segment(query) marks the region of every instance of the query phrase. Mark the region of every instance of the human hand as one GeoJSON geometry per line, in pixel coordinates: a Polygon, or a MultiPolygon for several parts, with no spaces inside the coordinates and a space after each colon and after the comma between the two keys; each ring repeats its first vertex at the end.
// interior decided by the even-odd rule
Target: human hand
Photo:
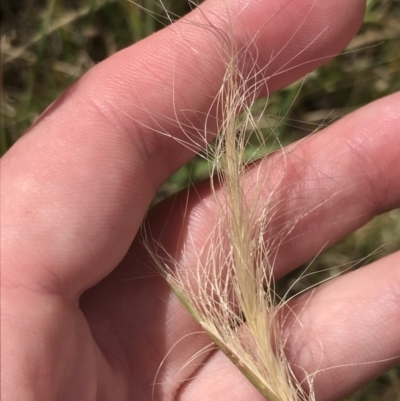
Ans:
{"type": "MultiPolygon", "coordinates": [[[[205,115],[221,83],[225,67],[216,55],[215,38],[200,25],[211,24],[225,30],[226,2],[209,0],[202,7],[205,13],[196,12],[179,23],[119,53],[92,69],[60,97],[2,159],[2,253],[2,394],[5,400],[149,400],[154,395],[155,400],[262,400],[260,395],[219,351],[201,351],[211,342],[179,303],[163,279],[154,275],[149,258],[134,239],[153,195],[166,178],[194,155],[162,132],[183,140],[184,134],[173,122],[181,116],[203,128],[205,115]],[[184,46],[182,38],[189,38],[189,45],[184,46]]],[[[400,206],[398,161],[400,156],[398,93],[364,108],[324,130],[321,134],[289,154],[283,188],[290,188],[290,199],[287,191],[280,191],[286,222],[294,218],[293,213],[305,207],[311,211],[298,222],[287,245],[282,245],[276,264],[277,275],[284,275],[316,254],[327,242],[332,243],[366,223],[372,216],[400,206]],[[303,196],[304,191],[313,193],[311,199],[303,196]]],[[[294,302],[302,310],[299,326],[293,327],[288,344],[288,356],[308,372],[320,370],[315,382],[318,401],[339,400],[397,363],[400,355],[400,253],[396,253],[371,265],[322,286],[312,294],[294,302]]],[[[310,11],[310,2],[299,0],[280,11],[282,1],[229,1],[230,18],[235,20],[235,37],[240,44],[252,38],[265,23],[257,38],[260,65],[264,65],[286,44],[285,51],[267,68],[272,74],[287,62],[286,71],[269,80],[269,91],[277,90],[320,64],[325,57],[341,50],[361,23],[364,2],[320,1],[312,10],[312,20],[304,18],[310,11]]],[[[167,201],[153,209],[148,220],[162,231],[162,241],[172,249],[183,228],[191,227],[195,242],[201,244],[211,230],[213,201],[202,185],[187,200],[186,195],[167,201]]]]}

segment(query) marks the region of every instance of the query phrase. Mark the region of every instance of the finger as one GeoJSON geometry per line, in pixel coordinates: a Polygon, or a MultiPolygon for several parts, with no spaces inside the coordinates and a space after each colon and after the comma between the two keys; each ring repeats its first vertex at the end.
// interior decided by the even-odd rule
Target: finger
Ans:
{"type": "Polygon", "coordinates": [[[225,69],[216,37],[230,34],[230,26],[234,26],[233,36],[239,47],[251,41],[258,52],[258,64],[270,77],[268,90],[273,90],[312,69],[343,48],[359,27],[365,2],[361,0],[350,2],[295,0],[284,3],[280,1],[210,1],[181,22],[117,54],[94,68],[63,94],[2,160],[2,189],[7,195],[2,204],[2,231],[4,272],[10,284],[61,292],[69,299],[74,299],[86,288],[96,283],[110,271],[127,251],[151,198],[160,184],[174,171],[192,156],[193,150],[184,148],[179,141],[203,128],[207,113],[219,88],[225,69]],[[189,121],[192,127],[184,132],[181,127],[189,121]]]}
{"type": "MultiPolygon", "coordinates": [[[[400,188],[397,184],[399,178],[398,161],[400,156],[399,113],[400,91],[368,105],[326,128],[316,135],[292,145],[282,153],[275,153],[247,172],[244,192],[249,196],[251,203],[252,188],[256,188],[257,203],[261,206],[270,205],[270,216],[265,237],[270,244],[276,276],[280,277],[304,263],[326,248],[363,225],[376,215],[400,206],[400,188]],[[257,190],[261,184],[265,186],[262,191],[257,190]]],[[[174,259],[179,257],[182,248],[186,251],[182,257],[186,266],[196,266],[199,253],[220,218],[220,203],[224,196],[224,187],[217,192],[218,202],[207,184],[201,184],[188,195],[183,193],[155,209],[149,217],[150,231],[156,240],[174,259]]]]}
{"type": "MultiPolygon", "coordinates": [[[[291,310],[287,324],[288,333],[287,354],[294,369],[301,379],[305,376],[302,368],[310,375],[315,374],[315,387],[316,399],[322,401],[339,401],[350,395],[367,383],[398,364],[400,359],[400,251],[369,266],[343,276],[323,285],[318,289],[293,300],[290,304],[291,310]]],[[[208,358],[207,363],[202,366],[192,381],[182,387],[178,401],[211,399],[216,401],[225,400],[228,392],[232,401],[252,398],[261,401],[262,397],[254,393],[252,386],[241,374],[238,369],[218,350],[208,358]],[[202,397],[202,389],[209,389],[209,398],[202,397]]]]}
{"type": "MultiPolygon", "coordinates": [[[[341,120],[288,154],[283,171],[288,175],[278,181],[284,190],[275,191],[276,197],[272,200],[282,207],[280,224],[271,223],[274,229],[269,233],[274,237],[274,230],[280,231],[283,223],[297,221],[297,212],[302,218],[278,251],[276,272],[279,276],[299,265],[319,252],[328,242],[332,243],[364,223],[375,215],[400,205],[400,190],[397,185],[399,172],[397,167],[400,155],[399,130],[400,113],[397,106],[400,100],[400,92],[373,103],[341,120]]],[[[109,279],[88,294],[81,305],[93,326],[97,327],[106,315],[111,321],[109,334],[94,335],[102,348],[106,350],[113,347],[116,330],[125,355],[133,361],[146,361],[146,381],[141,382],[145,387],[157,377],[155,390],[167,394],[173,394],[210,356],[210,339],[203,333],[199,334],[200,329],[168,287],[159,277],[154,277],[152,262],[136,241],[122,264],[109,279]],[[136,345],[146,343],[151,350],[151,361],[136,345]],[[120,321],[128,323],[122,329],[117,328],[120,321]],[[168,353],[157,376],[157,370],[168,353]]],[[[152,210],[149,217],[156,239],[160,241],[184,268],[196,267],[199,253],[215,224],[218,209],[213,196],[204,196],[207,189],[199,187],[188,196],[182,194],[152,210]]],[[[219,373],[218,369],[213,369],[214,378],[219,373]]],[[[268,160],[262,167],[268,169],[268,160]]],[[[225,374],[225,368],[221,368],[221,375],[225,374]]],[[[269,159],[273,167],[276,161],[269,159]]]]}

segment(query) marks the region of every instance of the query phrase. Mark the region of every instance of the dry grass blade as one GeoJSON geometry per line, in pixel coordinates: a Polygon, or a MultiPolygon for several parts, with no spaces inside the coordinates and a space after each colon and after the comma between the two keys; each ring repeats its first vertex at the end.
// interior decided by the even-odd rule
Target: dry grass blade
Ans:
{"type": "Polygon", "coordinates": [[[83,17],[97,9],[101,8],[104,4],[116,1],[117,0],[102,0],[96,2],[94,6],[84,6],[77,10],[71,11],[65,14],[61,17],[51,23],[47,28],[47,29],[35,35],[26,43],[22,46],[16,48],[12,48],[11,46],[2,47],[2,53],[6,56],[2,60],[2,64],[6,64],[11,62],[17,58],[24,57],[29,48],[36,43],[42,40],[43,36],[48,35],[56,31],[65,26],[67,26],[78,19],[83,17]]]}

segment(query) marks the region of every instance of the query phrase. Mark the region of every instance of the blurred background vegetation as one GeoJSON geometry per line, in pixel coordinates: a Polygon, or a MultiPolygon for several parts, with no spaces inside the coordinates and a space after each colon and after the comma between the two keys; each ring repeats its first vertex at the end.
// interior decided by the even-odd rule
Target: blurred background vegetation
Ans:
{"type": "MultiPolygon", "coordinates": [[[[15,142],[49,104],[69,85],[91,67],[117,51],[161,28],[162,24],[129,0],[1,0],[1,56],[2,82],[0,142],[2,154],[15,142]]],[[[269,98],[267,116],[285,116],[285,121],[273,117],[269,117],[269,125],[275,119],[279,128],[279,138],[284,143],[303,137],[313,131],[374,100],[399,90],[400,86],[400,0],[369,0],[364,24],[359,33],[343,54],[302,81],[294,84],[269,98]]],[[[396,210],[378,217],[351,236],[320,255],[313,264],[312,270],[331,268],[327,274],[337,274],[331,266],[346,265],[362,258],[364,264],[400,249],[400,211],[396,210]]],[[[347,400],[349,401],[400,401],[400,367],[386,374],[347,400]]],[[[204,178],[208,170],[199,157],[180,170],[161,188],[158,198],[162,198],[183,188],[191,182],[204,178]]],[[[166,8],[176,15],[182,15],[191,10],[186,0],[164,1],[166,8]]],[[[158,3],[151,0],[143,0],[137,3],[153,12],[160,13],[158,3]]],[[[297,284],[296,291],[312,284],[314,279],[297,284]]],[[[294,273],[286,279],[286,286],[294,282],[298,273],[294,273]]]]}

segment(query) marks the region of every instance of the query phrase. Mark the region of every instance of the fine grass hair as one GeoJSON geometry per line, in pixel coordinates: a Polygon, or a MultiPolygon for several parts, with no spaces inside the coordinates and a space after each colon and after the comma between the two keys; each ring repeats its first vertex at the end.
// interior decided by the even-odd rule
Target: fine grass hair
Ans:
{"type": "MultiPolygon", "coordinates": [[[[189,134],[186,146],[204,148],[202,153],[210,163],[210,186],[218,208],[215,227],[199,251],[195,267],[185,260],[175,261],[145,227],[143,231],[143,241],[159,270],[188,311],[215,343],[261,393],[270,401],[311,401],[315,399],[313,389],[313,375],[306,372],[302,382],[298,381],[286,357],[283,330],[284,320],[282,312],[287,300],[278,296],[275,290],[274,273],[274,260],[281,241],[289,234],[296,222],[282,228],[276,237],[267,241],[270,222],[278,210],[273,201],[279,178],[273,182],[262,170],[269,157],[256,161],[252,155],[266,154],[268,150],[268,138],[260,128],[258,118],[254,116],[252,107],[261,92],[267,89],[268,80],[267,67],[260,70],[257,66],[257,51],[253,40],[243,48],[237,48],[232,33],[234,27],[230,26],[224,33],[216,29],[216,42],[221,59],[225,66],[225,72],[220,89],[211,107],[217,117],[216,136],[211,143],[200,143],[189,134]],[[248,153],[250,137],[258,146],[248,153]],[[245,72],[243,66],[249,64],[253,66],[245,72]],[[268,199],[262,194],[268,187],[268,199]]],[[[282,148],[276,157],[281,165],[285,163],[286,151],[282,148]]],[[[207,132],[202,137],[210,137],[207,132]]]]}
{"type": "MultiPolygon", "coordinates": [[[[260,120],[264,118],[268,100],[260,113],[255,114],[253,107],[261,92],[268,93],[268,83],[271,78],[296,67],[289,64],[297,55],[270,76],[267,66],[260,68],[258,64],[258,51],[255,36],[242,47],[238,47],[234,39],[234,27],[230,25],[229,15],[224,31],[212,25],[205,25],[203,29],[213,33],[220,58],[226,69],[218,92],[210,107],[208,118],[215,121],[216,128],[213,136],[208,132],[209,122],[206,118],[203,131],[196,129],[198,135],[194,136],[191,121],[175,121],[183,131],[187,130],[187,141],[179,141],[189,149],[199,152],[209,162],[210,189],[217,207],[214,228],[200,248],[193,243],[193,248],[197,250],[196,262],[185,260],[185,249],[181,250],[179,260],[172,256],[152,234],[145,222],[142,229],[143,242],[158,269],[187,310],[215,343],[268,401],[315,401],[314,379],[317,372],[302,371],[301,366],[296,366],[296,375],[286,356],[287,322],[298,318],[288,305],[289,291],[280,296],[274,278],[274,265],[280,247],[306,212],[299,211],[298,218],[284,225],[271,236],[270,224],[280,212],[280,205],[276,203],[279,188],[285,173],[286,156],[295,148],[284,148],[280,143],[277,127],[272,127],[268,135],[260,126],[260,120]],[[269,155],[271,136],[278,147],[277,151],[269,155]]],[[[309,43],[316,41],[325,31],[320,31],[309,43]]],[[[162,3],[168,21],[173,22],[162,3]]],[[[203,21],[210,21],[206,14],[203,21]]],[[[190,232],[185,235],[190,240],[190,232]]]]}

